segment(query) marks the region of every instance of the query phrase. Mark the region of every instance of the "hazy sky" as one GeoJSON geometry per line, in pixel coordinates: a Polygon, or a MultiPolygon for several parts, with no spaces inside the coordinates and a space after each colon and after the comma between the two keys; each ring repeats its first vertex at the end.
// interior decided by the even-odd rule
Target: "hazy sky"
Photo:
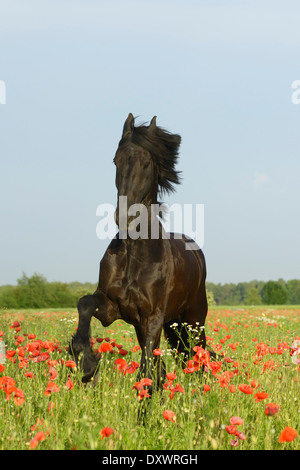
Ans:
{"type": "Polygon", "coordinates": [[[177,192],[164,201],[169,203],[204,204],[205,212],[204,251],[207,261],[208,281],[220,283],[259,280],[300,278],[300,105],[292,102],[292,83],[300,79],[300,1],[152,0],[121,1],[80,0],[0,0],[0,80],[6,85],[6,104],[0,104],[0,284],[15,283],[23,271],[29,276],[36,272],[43,274],[50,281],[97,281],[100,260],[109,242],[96,238],[97,208],[102,203],[116,204],[115,170],[112,160],[120,138],[123,124],[129,112],[139,117],[137,123],[148,121],[157,114],[157,124],[182,135],[182,142],[178,169],[182,171],[183,181],[177,192]]]}

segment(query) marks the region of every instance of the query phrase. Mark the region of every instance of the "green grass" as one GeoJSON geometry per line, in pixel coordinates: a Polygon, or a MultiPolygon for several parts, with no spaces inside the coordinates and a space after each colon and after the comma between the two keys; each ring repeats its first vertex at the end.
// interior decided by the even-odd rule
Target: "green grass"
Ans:
{"type": "MultiPolygon", "coordinates": [[[[7,401],[5,391],[0,389],[0,449],[30,449],[32,441],[39,431],[44,431],[45,439],[38,442],[37,449],[180,450],[232,449],[259,450],[299,449],[299,435],[291,442],[278,443],[279,435],[286,426],[300,431],[300,380],[299,365],[292,363],[290,347],[300,334],[300,307],[277,307],[269,306],[230,308],[213,307],[209,312],[206,325],[206,333],[210,346],[235,362],[224,362],[216,375],[209,369],[201,375],[197,372],[188,374],[184,372],[169,350],[163,337],[161,345],[168,373],[177,371],[173,386],[177,383],[184,388],[184,393],[177,392],[169,399],[170,389],[154,394],[151,399],[138,400],[134,387],[138,372],[124,375],[115,368],[115,360],[122,357],[129,363],[133,361],[140,362],[140,351],[136,350],[137,342],[133,327],[122,322],[116,322],[105,330],[96,319],[92,324],[92,335],[95,349],[100,346],[96,338],[109,338],[108,342],[114,341],[128,351],[127,356],[120,356],[118,347],[114,346],[112,353],[103,353],[99,370],[99,382],[94,386],[82,386],[80,382],[80,371],[68,368],[64,362],[70,358],[66,350],[69,340],[77,325],[77,309],[65,310],[49,309],[45,311],[28,310],[14,311],[0,311],[0,329],[3,333],[2,339],[6,346],[6,351],[17,351],[12,360],[6,359],[0,378],[9,377],[15,380],[15,386],[25,392],[24,404],[15,404],[13,391],[7,401]],[[46,387],[51,380],[48,361],[34,362],[28,351],[28,345],[36,340],[47,341],[49,357],[58,376],[53,381],[60,390],[45,396],[46,387]],[[227,433],[226,428],[232,416],[238,416],[244,420],[238,428],[245,436],[244,440],[239,439],[237,448],[231,445],[231,440],[237,438],[227,433]],[[257,381],[257,387],[251,395],[241,392],[238,387],[242,384],[250,385],[253,380],[257,381]],[[279,404],[279,412],[273,416],[265,416],[266,403],[279,404]],[[164,410],[172,410],[176,416],[175,422],[165,420],[163,414],[164,410]],[[256,403],[253,395],[263,391],[268,393],[268,398],[256,403]],[[111,427],[114,432],[108,437],[101,438],[100,432],[105,427],[111,427]],[[229,382],[222,388],[220,380],[226,372],[232,372],[229,382]],[[143,423],[138,421],[137,416],[141,406],[147,409],[143,423]],[[11,326],[18,319],[22,328],[17,332],[11,326]],[[266,345],[263,356],[257,354],[259,344],[266,345]],[[71,390],[65,387],[69,376],[75,385],[71,390]],[[210,390],[203,394],[203,384],[210,385],[210,390]],[[24,341],[17,345],[17,336],[24,336],[24,341]],[[34,373],[33,378],[25,377],[25,371],[34,373]],[[27,335],[32,333],[36,335],[36,339],[29,339],[27,335]],[[230,391],[229,385],[234,385],[235,391],[230,391]],[[22,357],[30,361],[22,362],[22,357]],[[51,345],[59,348],[52,350],[51,345]]],[[[40,352],[48,351],[44,346],[40,352]]]]}

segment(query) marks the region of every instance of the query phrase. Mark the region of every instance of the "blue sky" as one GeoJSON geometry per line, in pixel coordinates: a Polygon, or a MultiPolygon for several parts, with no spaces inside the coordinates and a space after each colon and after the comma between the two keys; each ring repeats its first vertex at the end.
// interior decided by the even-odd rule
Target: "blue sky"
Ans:
{"type": "Polygon", "coordinates": [[[0,0],[0,79],[6,84],[6,104],[0,104],[0,155],[1,163],[0,206],[0,284],[14,283],[23,274],[43,273],[49,281],[97,281],[99,264],[108,243],[96,237],[97,205],[104,203],[116,204],[115,170],[112,160],[120,138],[123,124],[129,112],[139,117],[137,122],[145,122],[157,114],[157,124],[182,135],[182,142],[178,169],[182,171],[183,181],[177,192],[166,198],[165,203],[205,204],[204,252],[206,256],[209,281],[218,283],[259,280],[300,278],[300,220],[299,216],[300,186],[299,132],[300,106],[292,102],[292,83],[300,78],[299,48],[300,44],[299,1],[153,0],[149,1],[33,0],[0,0]]]}

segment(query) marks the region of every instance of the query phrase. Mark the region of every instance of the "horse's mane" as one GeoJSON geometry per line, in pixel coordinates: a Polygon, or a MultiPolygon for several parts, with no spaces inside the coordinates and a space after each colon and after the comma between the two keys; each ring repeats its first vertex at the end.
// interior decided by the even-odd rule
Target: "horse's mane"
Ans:
{"type": "Polygon", "coordinates": [[[155,125],[155,128],[143,124],[133,128],[130,137],[131,142],[142,147],[150,153],[156,164],[158,173],[158,181],[159,191],[161,194],[166,193],[168,194],[175,191],[174,184],[180,184],[180,172],[175,170],[175,167],[178,160],[179,148],[181,141],[180,135],[171,133],[164,129],[155,125]]]}

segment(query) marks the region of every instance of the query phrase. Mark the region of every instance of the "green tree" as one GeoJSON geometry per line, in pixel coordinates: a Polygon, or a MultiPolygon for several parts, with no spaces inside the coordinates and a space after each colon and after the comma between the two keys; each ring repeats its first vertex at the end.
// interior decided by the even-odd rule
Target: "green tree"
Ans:
{"type": "Polygon", "coordinates": [[[268,281],[265,285],[262,292],[263,296],[263,300],[264,304],[276,305],[285,304],[287,301],[287,290],[285,286],[282,282],[281,280],[277,281],[268,281]]]}
{"type": "Polygon", "coordinates": [[[300,280],[295,279],[287,281],[286,286],[288,294],[288,303],[294,305],[300,305],[300,280]]]}
{"type": "Polygon", "coordinates": [[[262,302],[262,298],[260,293],[259,288],[253,286],[248,289],[245,297],[245,304],[248,305],[260,305],[262,302]]]}
{"type": "Polygon", "coordinates": [[[44,276],[36,273],[29,278],[24,272],[22,276],[18,281],[18,286],[6,286],[0,290],[0,308],[46,308],[75,307],[77,303],[78,299],[66,283],[54,282],[49,283],[44,276]]]}

